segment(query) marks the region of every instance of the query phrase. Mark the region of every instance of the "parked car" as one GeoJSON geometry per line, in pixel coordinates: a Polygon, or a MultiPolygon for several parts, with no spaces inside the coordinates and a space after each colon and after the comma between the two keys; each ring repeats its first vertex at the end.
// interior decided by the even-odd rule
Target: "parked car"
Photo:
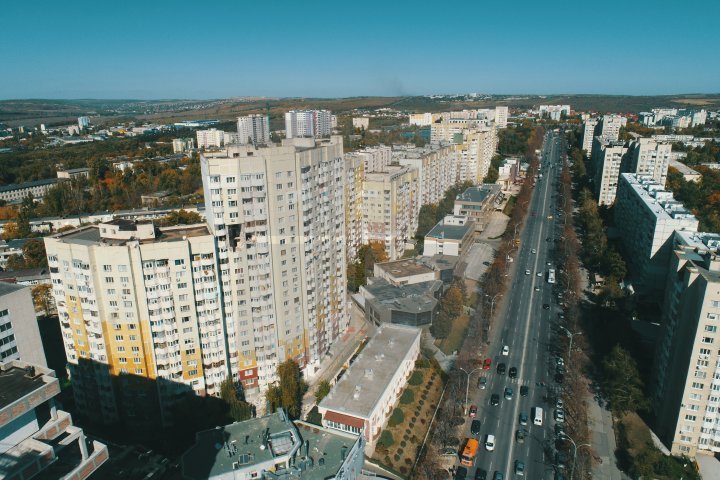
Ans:
{"type": "Polygon", "coordinates": [[[497,369],[496,369],[498,374],[505,374],[506,372],[506,366],[504,363],[500,363],[497,365],[497,369]]]}
{"type": "Polygon", "coordinates": [[[487,378],[484,376],[483,376],[479,378],[478,383],[478,387],[481,389],[485,389],[487,384],[487,378]]]}
{"type": "Polygon", "coordinates": [[[477,414],[477,406],[475,405],[471,405],[469,412],[470,419],[471,418],[475,418],[477,414]]]}
{"type": "Polygon", "coordinates": [[[479,436],[481,427],[481,421],[476,419],[471,422],[471,430],[470,428],[471,435],[475,436],[475,437],[479,436]]]}
{"type": "Polygon", "coordinates": [[[520,387],[520,395],[524,397],[524,396],[528,396],[529,392],[529,387],[524,385],[520,387]]]}
{"type": "Polygon", "coordinates": [[[491,368],[492,360],[489,358],[484,359],[483,368],[484,370],[488,370],[491,368]]]}
{"type": "Polygon", "coordinates": [[[517,376],[517,368],[515,367],[510,367],[509,372],[508,371],[509,378],[516,378],[517,376]]]}
{"type": "Polygon", "coordinates": [[[497,394],[492,394],[491,397],[490,401],[490,405],[495,406],[499,405],[500,401],[500,396],[497,394]]]}

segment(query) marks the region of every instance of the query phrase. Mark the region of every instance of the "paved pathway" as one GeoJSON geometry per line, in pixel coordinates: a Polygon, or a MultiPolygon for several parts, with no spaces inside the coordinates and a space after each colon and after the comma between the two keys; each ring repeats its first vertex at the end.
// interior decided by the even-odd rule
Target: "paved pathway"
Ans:
{"type": "Polygon", "coordinates": [[[593,463],[592,474],[594,479],[607,480],[629,480],[629,477],[625,474],[617,467],[615,454],[616,444],[611,413],[596,402],[591,395],[587,397],[588,408],[588,425],[591,437],[591,443],[596,455],[596,462],[593,463]]]}

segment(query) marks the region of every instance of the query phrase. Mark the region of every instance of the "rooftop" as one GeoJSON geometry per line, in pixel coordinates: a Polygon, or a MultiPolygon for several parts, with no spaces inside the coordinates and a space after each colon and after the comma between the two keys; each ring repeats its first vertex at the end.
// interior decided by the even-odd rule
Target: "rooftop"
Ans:
{"type": "Polygon", "coordinates": [[[26,411],[33,408],[59,393],[59,384],[53,371],[39,366],[31,365],[19,360],[0,364],[0,428],[26,411]],[[29,394],[37,391],[47,386],[52,386],[49,390],[35,394],[21,410],[14,408],[9,412],[3,411],[9,406],[22,399],[29,394]]]}
{"type": "Polygon", "coordinates": [[[377,331],[344,375],[321,402],[319,406],[326,409],[351,415],[360,418],[369,418],[394,376],[398,367],[405,358],[411,348],[421,335],[421,330],[413,327],[389,324],[383,324],[377,331]]]}
{"type": "Polygon", "coordinates": [[[674,168],[684,175],[700,175],[700,173],[693,169],[689,167],[685,164],[676,160],[669,160],[669,166],[674,168]]]}
{"type": "Polygon", "coordinates": [[[362,288],[371,296],[367,300],[376,302],[394,310],[416,313],[433,309],[437,303],[434,293],[442,288],[443,282],[440,280],[436,280],[404,285],[394,285],[382,278],[374,278],[372,282],[362,288]]]}
{"type": "Polygon", "coordinates": [[[433,272],[433,269],[419,263],[414,259],[404,259],[374,264],[377,268],[382,270],[393,277],[404,277],[424,274],[433,272]]]}
{"type": "Polygon", "coordinates": [[[52,178],[50,179],[44,179],[28,182],[16,184],[11,184],[0,186],[0,193],[17,190],[36,187],[41,186],[50,185],[58,182],[58,178],[52,178]]]}
{"type": "Polygon", "coordinates": [[[426,238],[448,239],[453,240],[461,240],[466,236],[468,232],[473,230],[474,226],[473,222],[469,221],[462,225],[448,225],[440,223],[436,224],[431,231],[426,234],[426,238]]]}
{"type": "Polygon", "coordinates": [[[634,191],[636,195],[655,216],[659,220],[671,220],[684,221],[692,228],[693,223],[696,230],[699,222],[690,210],[686,209],[682,203],[674,199],[672,192],[665,190],[663,186],[652,180],[652,177],[645,175],[639,175],[631,173],[622,173],[621,177],[634,191]]]}
{"type": "MultiPolygon", "coordinates": [[[[0,282],[0,297],[9,294],[27,287],[20,285],[13,284],[1,281],[0,282]]],[[[17,273],[15,272],[2,272],[3,274],[10,273],[17,273]]]]}
{"type": "Polygon", "coordinates": [[[470,187],[456,197],[456,201],[480,203],[484,202],[490,195],[497,194],[500,190],[500,185],[493,184],[491,185],[483,185],[470,187]]]}
{"type": "MultiPolygon", "coordinates": [[[[100,230],[98,225],[92,225],[56,234],[49,238],[54,238],[66,243],[85,245],[125,245],[129,240],[117,239],[109,239],[101,237],[100,230]]],[[[143,240],[139,243],[152,243],[176,241],[182,241],[188,238],[201,236],[210,234],[206,224],[195,224],[193,225],[184,225],[173,227],[159,228],[159,234],[154,238],[143,240]]],[[[135,223],[132,220],[116,219],[112,222],[126,222],[135,223]]],[[[117,223],[117,225],[126,225],[121,223],[117,223]]]]}

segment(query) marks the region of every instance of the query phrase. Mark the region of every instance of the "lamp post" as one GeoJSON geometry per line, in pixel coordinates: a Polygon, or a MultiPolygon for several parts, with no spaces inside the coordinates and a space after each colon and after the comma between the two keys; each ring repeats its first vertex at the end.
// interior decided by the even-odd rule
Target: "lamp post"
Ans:
{"type": "Polygon", "coordinates": [[[468,372],[464,369],[462,367],[458,367],[459,370],[466,374],[467,378],[466,383],[466,394],[464,408],[464,415],[468,415],[468,405],[469,387],[469,383],[470,377],[473,373],[477,371],[482,370],[482,367],[479,367],[468,372]]]}
{"type": "Polygon", "coordinates": [[[568,362],[570,359],[573,341],[573,337],[577,335],[582,335],[583,332],[577,332],[573,333],[568,330],[567,328],[560,326],[560,327],[566,334],[570,339],[568,351],[568,362]]]}
{"type": "Polygon", "coordinates": [[[501,292],[491,297],[490,295],[486,294],[484,294],[485,297],[490,298],[491,298],[491,307],[490,318],[492,318],[493,314],[495,300],[498,296],[502,296],[501,292]]]}
{"type": "Polygon", "coordinates": [[[570,477],[570,480],[573,480],[576,461],[577,449],[584,447],[590,447],[592,444],[585,444],[577,445],[575,441],[567,434],[563,434],[560,438],[563,439],[568,440],[572,443],[573,447],[573,464],[570,477]]]}

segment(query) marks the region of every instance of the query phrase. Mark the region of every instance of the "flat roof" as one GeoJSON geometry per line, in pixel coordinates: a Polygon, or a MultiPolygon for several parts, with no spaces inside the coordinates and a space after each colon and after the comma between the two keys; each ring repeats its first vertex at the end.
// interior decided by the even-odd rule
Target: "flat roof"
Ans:
{"type": "MultiPolygon", "coordinates": [[[[0,297],[8,294],[13,293],[24,288],[28,288],[29,287],[9,283],[0,281],[0,297]]],[[[15,272],[2,272],[3,274],[8,273],[17,273],[15,272]]],[[[4,278],[6,277],[1,277],[4,278]]]]}
{"type": "Polygon", "coordinates": [[[413,327],[393,324],[382,324],[354,362],[319,405],[322,408],[366,419],[370,417],[374,411],[377,404],[393,379],[397,369],[421,334],[421,330],[413,327]]]}
{"type": "Polygon", "coordinates": [[[491,194],[500,192],[500,185],[495,184],[482,185],[470,187],[456,196],[456,201],[480,203],[484,202],[491,194]]]}
{"type": "Polygon", "coordinates": [[[470,230],[474,230],[474,226],[473,222],[469,221],[462,225],[448,225],[440,223],[434,226],[432,230],[426,234],[425,238],[449,239],[454,240],[462,240],[470,230]]]}
{"type": "MultiPolygon", "coordinates": [[[[81,227],[69,231],[56,234],[50,237],[69,243],[84,245],[125,245],[129,240],[119,239],[109,239],[101,237],[100,230],[98,225],[89,225],[91,226],[81,227]]],[[[175,241],[181,241],[189,237],[195,237],[199,236],[210,235],[210,232],[205,224],[196,224],[192,225],[159,228],[159,234],[154,238],[143,239],[139,242],[142,244],[175,241]]],[[[122,221],[121,219],[117,219],[113,222],[122,221]]],[[[123,220],[127,222],[133,222],[130,220],[123,220]]]]}
{"type": "Polygon", "coordinates": [[[0,365],[0,427],[21,415],[30,408],[34,408],[60,392],[59,384],[52,370],[20,361],[12,361],[0,365]],[[43,391],[31,397],[27,405],[20,409],[13,407],[8,415],[4,409],[32,393],[42,389],[43,391]]]}
{"type": "Polygon", "coordinates": [[[400,260],[392,261],[380,263],[376,263],[375,266],[385,272],[395,277],[402,277],[418,275],[429,273],[434,273],[433,269],[425,265],[419,263],[414,259],[402,259],[400,260]]]}
{"type": "Polygon", "coordinates": [[[365,300],[376,303],[393,310],[402,311],[410,313],[417,313],[434,309],[438,302],[433,293],[442,288],[443,282],[440,280],[435,280],[404,285],[394,285],[382,278],[377,278],[363,288],[372,296],[365,300]]]}
{"type": "Polygon", "coordinates": [[[281,409],[272,414],[243,421],[196,433],[196,443],[182,455],[183,476],[187,478],[203,479],[234,471],[233,464],[240,461],[240,468],[267,462],[291,452],[293,448],[300,446],[300,440],[293,424],[281,409]],[[265,441],[266,434],[270,441],[265,441]]]}
{"type": "Polygon", "coordinates": [[[685,175],[700,175],[700,173],[693,169],[689,167],[685,164],[676,160],[669,160],[669,166],[675,168],[681,173],[685,175]]]}
{"type": "Polygon", "coordinates": [[[0,186],[0,193],[28,188],[53,184],[58,182],[57,177],[52,179],[44,179],[28,182],[16,184],[9,184],[4,186],[0,186]]]}
{"type": "Polygon", "coordinates": [[[694,223],[696,229],[699,222],[695,216],[680,202],[674,199],[672,192],[665,190],[663,186],[655,182],[650,176],[631,173],[622,173],[621,176],[633,190],[635,194],[643,203],[655,216],[658,220],[673,220],[684,221],[687,223],[694,223]]]}

